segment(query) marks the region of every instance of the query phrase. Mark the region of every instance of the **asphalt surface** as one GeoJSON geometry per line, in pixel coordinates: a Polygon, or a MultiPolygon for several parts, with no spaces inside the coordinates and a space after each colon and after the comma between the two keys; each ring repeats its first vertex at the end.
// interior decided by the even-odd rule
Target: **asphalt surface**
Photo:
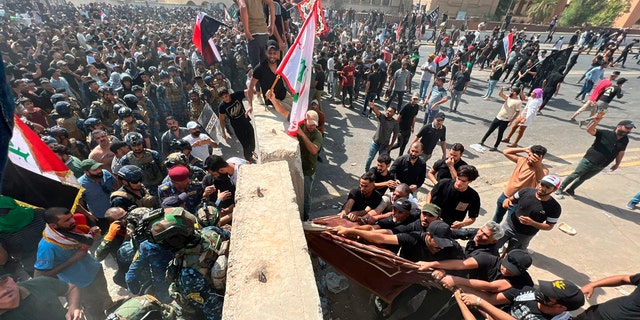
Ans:
{"type": "MultiPolygon", "coordinates": [[[[636,253],[640,248],[640,237],[637,232],[640,221],[639,210],[629,210],[624,206],[640,189],[640,147],[638,132],[629,134],[630,142],[620,168],[613,172],[606,170],[583,184],[576,192],[576,196],[559,200],[563,211],[559,220],[576,229],[577,235],[571,236],[555,228],[549,231],[541,231],[532,241],[530,247],[534,263],[530,270],[533,280],[549,280],[564,278],[582,286],[590,281],[617,274],[636,274],[640,259],[636,253]]],[[[316,217],[336,214],[345,201],[349,190],[358,187],[358,179],[364,172],[364,163],[378,121],[359,116],[363,104],[362,96],[354,105],[354,109],[344,108],[337,99],[333,100],[325,95],[326,135],[322,155],[324,160],[319,166],[313,193],[314,197],[312,216],[316,217]]],[[[480,226],[494,215],[497,200],[515,165],[498,152],[472,150],[470,145],[478,143],[500,108],[502,101],[494,90],[494,99],[483,101],[489,71],[473,70],[470,85],[458,108],[459,113],[450,113],[445,107],[448,146],[458,141],[465,146],[464,160],[478,168],[481,177],[470,185],[480,194],[482,206],[481,215],[473,226],[480,226]]],[[[573,99],[582,86],[575,83],[588,68],[594,55],[582,55],[573,69],[567,76],[558,95],[551,100],[522,138],[520,146],[540,144],[549,149],[544,161],[550,172],[564,178],[571,173],[593,141],[593,137],[575,123],[569,121],[570,116],[583,104],[573,99]]],[[[613,129],[620,120],[629,119],[638,122],[640,111],[634,106],[640,86],[640,66],[629,55],[625,68],[607,68],[606,77],[615,69],[629,80],[623,87],[624,97],[613,101],[606,116],[598,126],[602,129],[613,129]]],[[[371,307],[357,305],[365,300],[329,293],[333,319],[363,319],[368,312],[359,309],[371,307]]],[[[596,289],[589,303],[598,303],[633,291],[632,287],[596,289]]],[[[420,48],[421,64],[435,48],[429,44],[420,48]]],[[[417,195],[420,201],[432,186],[428,180],[417,195]]],[[[436,147],[430,165],[441,156],[440,148],[436,147]]],[[[420,111],[416,125],[416,134],[425,114],[420,111]]],[[[413,79],[412,88],[418,88],[419,73],[413,79]]],[[[398,156],[398,149],[391,151],[392,159],[398,156]]],[[[404,101],[408,102],[410,95],[405,93],[404,101]]],[[[495,131],[488,141],[495,141],[495,131]]],[[[503,142],[498,149],[502,150],[507,147],[503,142]]],[[[550,45],[542,45],[549,50],[550,45]]]]}

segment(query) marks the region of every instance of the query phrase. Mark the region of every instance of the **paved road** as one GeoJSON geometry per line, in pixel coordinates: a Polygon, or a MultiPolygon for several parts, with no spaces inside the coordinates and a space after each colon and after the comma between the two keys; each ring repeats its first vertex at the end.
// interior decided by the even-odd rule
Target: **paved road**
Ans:
{"type": "MultiPolygon", "coordinates": [[[[640,190],[640,147],[638,132],[629,135],[631,141],[620,169],[614,172],[601,173],[578,188],[576,197],[560,200],[564,210],[561,220],[577,229],[578,235],[570,236],[557,229],[540,233],[532,242],[534,265],[530,271],[534,279],[566,278],[580,285],[586,284],[589,280],[622,273],[636,273],[640,258],[636,253],[640,248],[640,237],[636,231],[640,220],[638,211],[627,210],[624,206],[631,197],[640,190]]],[[[368,149],[377,123],[359,115],[363,100],[358,101],[356,110],[343,108],[337,100],[325,107],[328,134],[325,140],[323,155],[325,161],[320,164],[314,192],[315,199],[312,216],[335,214],[338,210],[332,207],[344,202],[349,189],[359,186],[358,179],[363,172],[368,149]]],[[[446,111],[447,143],[461,142],[467,147],[463,159],[478,168],[481,177],[471,185],[480,193],[482,204],[481,216],[475,224],[480,225],[492,217],[496,200],[514,167],[500,152],[480,152],[470,149],[470,145],[478,142],[499,110],[501,102],[497,100],[482,100],[489,72],[473,70],[471,83],[455,115],[446,111]]],[[[581,104],[573,98],[580,88],[575,82],[588,67],[593,55],[582,55],[563,85],[558,96],[553,98],[544,110],[544,115],[538,117],[525,134],[519,145],[541,144],[549,150],[545,162],[552,172],[564,178],[571,172],[592,142],[593,138],[568,119],[581,104]]],[[[640,111],[633,106],[640,83],[640,67],[635,60],[628,60],[625,69],[618,68],[629,81],[624,86],[624,98],[613,102],[606,117],[599,127],[612,129],[622,119],[639,120],[640,111]]],[[[334,314],[342,319],[359,319],[368,318],[370,306],[359,306],[358,302],[367,303],[367,299],[357,300],[344,294],[336,295],[329,294],[334,314]]],[[[632,288],[598,290],[589,303],[596,303],[631,292],[632,288]]],[[[433,50],[432,46],[421,46],[422,63],[433,50]]],[[[432,185],[426,184],[418,196],[421,200],[432,185]]],[[[440,148],[435,148],[434,158],[440,157],[440,148]]],[[[391,154],[394,159],[399,154],[395,149],[391,154]]],[[[414,77],[414,89],[419,79],[418,75],[414,77]]],[[[417,121],[422,122],[422,112],[417,121]]],[[[504,143],[498,149],[506,148],[504,143]]],[[[365,298],[367,293],[360,292],[365,298]]]]}

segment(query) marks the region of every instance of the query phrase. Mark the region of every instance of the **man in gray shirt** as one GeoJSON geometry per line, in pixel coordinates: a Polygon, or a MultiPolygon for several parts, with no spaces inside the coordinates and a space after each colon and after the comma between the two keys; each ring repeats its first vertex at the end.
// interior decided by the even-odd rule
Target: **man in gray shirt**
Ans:
{"type": "Polygon", "coordinates": [[[387,107],[386,111],[383,115],[375,105],[374,101],[369,101],[370,108],[379,120],[379,125],[373,137],[372,143],[370,147],[368,157],[365,164],[365,171],[369,171],[372,161],[377,153],[381,154],[388,153],[395,142],[397,138],[399,130],[399,123],[394,117],[396,110],[391,107],[387,107]]]}
{"type": "Polygon", "coordinates": [[[402,105],[403,100],[403,96],[405,92],[410,86],[411,76],[410,78],[410,73],[407,69],[409,64],[407,62],[403,62],[401,68],[396,71],[393,75],[391,79],[389,86],[393,91],[389,97],[386,103],[386,107],[389,108],[393,100],[397,97],[398,104],[396,109],[400,109],[402,105]]]}

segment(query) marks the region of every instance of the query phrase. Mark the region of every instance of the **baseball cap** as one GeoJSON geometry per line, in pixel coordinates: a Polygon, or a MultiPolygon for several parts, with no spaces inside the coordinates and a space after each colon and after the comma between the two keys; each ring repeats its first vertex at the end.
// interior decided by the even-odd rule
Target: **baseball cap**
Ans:
{"type": "Polygon", "coordinates": [[[267,50],[272,50],[270,49],[278,50],[278,46],[276,41],[272,40],[269,40],[267,44],[267,50]]]}
{"type": "Polygon", "coordinates": [[[308,112],[307,110],[307,116],[308,114],[311,119],[311,120],[316,126],[319,125],[319,117],[317,112],[313,110],[309,110],[308,112]]]}
{"type": "Polygon", "coordinates": [[[430,223],[427,229],[427,231],[431,236],[440,248],[452,247],[453,245],[452,235],[450,227],[446,222],[439,220],[430,223]]]}
{"type": "Polygon", "coordinates": [[[623,84],[627,82],[628,81],[627,78],[621,77],[623,78],[619,78],[616,82],[616,84],[623,84]]]}
{"type": "Polygon", "coordinates": [[[189,130],[195,129],[199,126],[198,125],[195,121],[191,121],[187,123],[186,128],[189,130]]]}
{"type": "Polygon", "coordinates": [[[617,71],[613,71],[612,74],[612,75],[616,75],[617,76],[621,74],[620,71],[616,70],[617,71]]]}
{"type": "Polygon", "coordinates": [[[548,187],[557,188],[559,188],[561,183],[561,179],[558,176],[554,175],[546,175],[548,176],[544,176],[540,181],[540,183],[548,187]]]}
{"type": "Polygon", "coordinates": [[[313,99],[311,102],[311,104],[314,104],[319,105],[319,103],[317,99],[313,99]]]}
{"type": "Polygon", "coordinates": [[[102,163],[100,163],[92,159],[86,159],[81,162],[81,166],[82,170],[87,171],[89,171],[96,170],[102,166],[102,163]]]}
{"type": "Polygon", "coordinates": [[[439,111],[435,117],[435,119],[439,120],[443,120],[445,119],[445,115],[444,112],[440,111],[440,113],[439,111]]]}
{"type": "Polygon", "coordinates": [[[427,203],[422,206],[422,212],[426,212],[430,214],[435,217],[439,217],[441,214],[441,208],[438,206],[434,204],[430,203],[427,203]]]}
{"type": "MultiPolygon", "coordinates": [[[[166,198],[162,201],[161,207],[164,208],[180,207],[185,201],[184,197],[180,197],[183,195],[181,193],[180,195],[176,195],[170,196],[166,198]]],[[[187,193],[182,193],[185,194],[187,193]]]]}
{"type": "Polygon", "coordinates": [[[618,126],[623,126],[627,128],[627,129],[636,128],[636,127],[633,121],[629,120],[623,120],[618,123],[618,126]]]}
{"type": "Polygon", "coordinates": [[[518,276],[525,272],[532,264],[532,259],[527,251],[519,249],[515,249],[510,251],[507,255],[502,261],[502,265],[516,276],[518,276]]]}
{"type": "Polygon", "coordinates": [[[435,54],[431,54],[427,57],[430,59],[433,59],[437,56],[435,54]]]}
{"type": "Polygon", "coordinates": [[[394,202],[393,207],[399,210],[400,211],[410,211],[412,206],[411,207],[411,202],[406,198],[399,198],[394,202]]]}
{"type": "Polygon", "coordinates": [[[420,96],[417,94],[413,94],[412,97],[412,99],[420,99],[420,96]]]}
{"type": "Polygon", "coordinates": [[[187,180],[189,177],[189,169],[186,167],[182,165],[178,165],[171,168],[168,173],[169,177],[171,181],[181,182],[187,180]]]}
{"type": "Polygon", "coordinates": [[[583,293],[579,287],[573,283],[563,280],[557,280],[553,281],[539,281],[539,289],[542,294],[549,298],[555,298],[558,303],[566,307],[569,312],[577,309],[584,305],[585,301],[585,298],[583,293]]]}

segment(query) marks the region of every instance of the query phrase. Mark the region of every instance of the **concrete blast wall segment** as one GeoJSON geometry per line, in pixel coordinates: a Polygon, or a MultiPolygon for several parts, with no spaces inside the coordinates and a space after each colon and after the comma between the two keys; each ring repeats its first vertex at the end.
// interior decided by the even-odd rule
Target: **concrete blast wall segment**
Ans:
{"type": "Polygon", "coordinates": [[[241,167],[237,184],[236,197],[227,282],[223,319],[231,320],[276,319],[281,320],[322,319],[322,313],[314,276],[293,187],[288,163],[283,160],[264,164],[245,165],[241,167]]]}

